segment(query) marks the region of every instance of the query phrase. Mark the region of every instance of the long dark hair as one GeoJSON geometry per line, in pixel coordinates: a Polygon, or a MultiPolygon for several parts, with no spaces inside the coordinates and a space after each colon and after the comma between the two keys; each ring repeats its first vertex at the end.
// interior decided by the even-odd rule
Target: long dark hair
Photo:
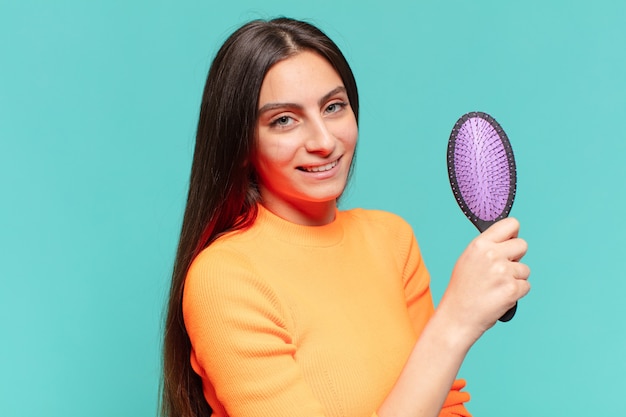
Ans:
{"type": "Polygon", "coordinates": [[[211,66],[203,93],[187,201],[177,253],[174,266],[164,333],[161,414],[167,417],[209,417],[212,412],[203,395],[201,378],[192,370],[190,363],[191,344],[183,320],[182,305],[183,289],[188,268],[195,257],[221,234],[249,226],[256,217],[256,205],[259,200],[255,171],[248,159],[253,151],[259,92],[266,73],[276,63],[304,50],[311,50],[326,58],[339,74],[345,86],[352,110],[358,120],[358,92],[353,74],[345,58],[335,43],[316,27],[305,22],[284,18],[267,21],[256,20],[246,24],[234,32],[220,48],[211,66]]]}

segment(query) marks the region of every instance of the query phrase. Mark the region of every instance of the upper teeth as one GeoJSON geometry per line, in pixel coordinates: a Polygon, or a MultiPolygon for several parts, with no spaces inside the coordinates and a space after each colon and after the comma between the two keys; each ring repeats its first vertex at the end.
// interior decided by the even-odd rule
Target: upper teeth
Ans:
{"type": "Polygon", "coordinates": [[[337,165],[337,160],[334,161],[325,165],[313,167],[303,167],[304,170],[308,172],[320,172],[327,171],[331,169],[337,165]]]}

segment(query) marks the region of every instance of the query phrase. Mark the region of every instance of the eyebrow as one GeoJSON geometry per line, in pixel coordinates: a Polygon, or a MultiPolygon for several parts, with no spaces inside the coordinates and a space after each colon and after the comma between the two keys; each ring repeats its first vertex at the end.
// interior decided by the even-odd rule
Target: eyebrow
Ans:
{"type": "MultiPolygon", "coordinates": [[[[286,103],[268,103],[259,108],[258,113],[260,115],[268,111],[287,107],[289,108],[302,109],[303,107],[302,105],[294,103],[284,102],[286,103]]],[[[320,106],[327,101],[333,96],[340,93],[347,93],[347,89],[343,86],[339,86],[327,93],[317,101],[320,106]]]]}

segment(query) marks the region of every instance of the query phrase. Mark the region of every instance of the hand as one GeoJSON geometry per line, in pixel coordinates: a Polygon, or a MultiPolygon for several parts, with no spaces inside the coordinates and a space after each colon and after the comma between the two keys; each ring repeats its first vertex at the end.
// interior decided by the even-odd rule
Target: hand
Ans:
{"type": "Polygon", "coordinates": [[[459,258],[453,271],[449,285],[440,304],[440,309],[446,312],[449,320],[457,324],[472,344],[522,297],[528,293],[530,286],[527,280],[530,273],[529,267],[520,261],[527,251],[527,243],[518,236],[520,224],[515,218],[508,218],[497,222],[471,242],[459,258]]]}

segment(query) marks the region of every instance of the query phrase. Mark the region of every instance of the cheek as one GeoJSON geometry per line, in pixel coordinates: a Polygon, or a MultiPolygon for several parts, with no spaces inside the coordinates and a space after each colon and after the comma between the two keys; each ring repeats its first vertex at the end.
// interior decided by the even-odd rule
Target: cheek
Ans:
{"type": "Polygon", "coordinates": [[[354,123],[344,125],[339,133],[338,131],[338,135],[342,140],[347,149],[355,149],[358,138],[358,128],[355,121],[354,123]]]}
{"type": "Polygon", "coordinates": [[[265,172],[273,172],[290,166],[294,158],[296,150],[294,146],[290,146],[288,142],[282,141],[269,144],[266,144],[258,149],[254,164],[257,170],[262,173],[265,172]]]}

